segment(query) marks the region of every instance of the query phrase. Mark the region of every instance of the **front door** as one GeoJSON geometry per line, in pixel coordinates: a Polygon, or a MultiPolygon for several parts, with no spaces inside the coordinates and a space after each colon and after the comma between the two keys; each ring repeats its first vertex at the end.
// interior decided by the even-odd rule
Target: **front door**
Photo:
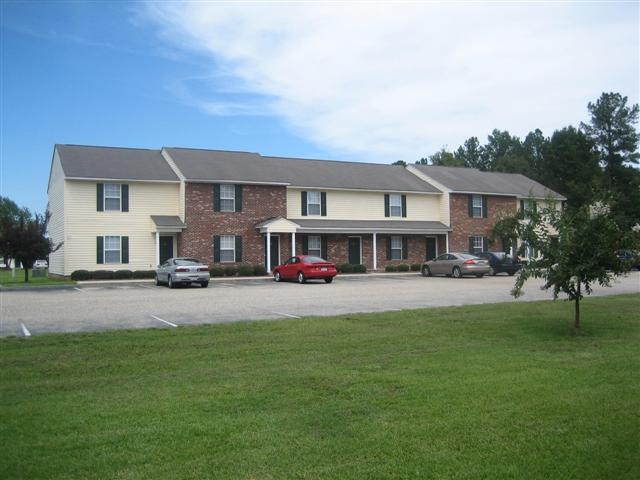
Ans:
{"type": "Polygon", "coordinates": [[[425,260],[429,261],[437,257],[437,242],[435,237],[426,237],[426,253],[425,260]]]}
{"type": "Polygon", "coordinates": [[[271,265],[269,266],[267,262],[267,239],[265,235],[264,242],[264,250],[265,254],[264,259],[265,268],[269,271],[274,267],[280,264],[280,253],[279,236],[270,235],[271,260],[271,265]]]}
{"type": "Polygon", "coordinates": [[[159,241],[159,252],[160,256],[159,261],[160,264],[164,263],[168,259],[174,256],[173,250],[173,246],[174,240],[173,236],[162,236],[161,234],[159,241]]]}
{"type": "Polygon", "coordinates": [[[348,237],[348,260],[349,264],[358,265],[362,263],[361,258],[361,237],[348,237]]]}

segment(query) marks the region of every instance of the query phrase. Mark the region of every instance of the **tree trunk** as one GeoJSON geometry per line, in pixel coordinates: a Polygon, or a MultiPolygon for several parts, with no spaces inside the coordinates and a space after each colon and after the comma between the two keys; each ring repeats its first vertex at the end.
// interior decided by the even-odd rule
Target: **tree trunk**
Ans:
{"type": "Polygon", "coordinates": [[[575,301],[575,307],[574,324],[574,328],[579,329],[580,327],[580,299],[581,293],[580,284],[578,284],[577,295],[575,301]]]}
{"type": "Polygon", "coordinates": [[[25,279],[25,283],[28,283],[29,279],[28,270],[29,270],[28,268],[24,268],[25,279]]]}

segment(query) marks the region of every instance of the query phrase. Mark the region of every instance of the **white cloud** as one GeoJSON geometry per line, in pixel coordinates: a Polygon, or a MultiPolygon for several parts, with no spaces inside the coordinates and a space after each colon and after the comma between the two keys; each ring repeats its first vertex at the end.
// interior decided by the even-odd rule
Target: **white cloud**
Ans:
{"type": "Polygon", "coordinates": [[[445,145],[455,148],[472,135],[484,140],[493,128],[507,129],[519,137],[538,127],[548,136],[555,129],[587,119],[587,102],[596,100],[602,91],[618,91],[638,102],[638,5],[634,3],[485,3],[260,3],[153,3],[146,4],[145,14],[156,22],[164,39],[173,45],[209,55],[219,72],[234,79],[237,96],[219,101],[189,96],[191,102],[216,115],[263,111],[279,116],[300,135],[332,151],[345,152],[358,158],[388,162],[400,158],[411,161],[434,152],[445,145]]]}

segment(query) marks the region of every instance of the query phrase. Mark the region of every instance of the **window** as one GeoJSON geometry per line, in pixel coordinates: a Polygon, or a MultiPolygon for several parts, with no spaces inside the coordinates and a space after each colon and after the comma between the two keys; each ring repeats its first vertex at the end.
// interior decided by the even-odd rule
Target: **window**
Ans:
{"type": "Polygon", "coordinates": [[[321,192],[315,192],[311,191],[307,193],[307,215],[321,215],[321,192]]]}
{"type": "Polygon", "coordinates": [[[401,236],[391,236],[391,260],[403,260],[403,240],[401,236]]]}
{"type": "Polygon", "coordinates": [[[398,194],[389,194],[389,212],[391,217],[402,217],[402,196],[398,194]]]}
{"type": "Polygon", "coordinates": [[[222,184],[220,187],[220,212],[235,212],[235,185],[222,184]]]}
{"type": "Polygon", "coordinates": [[[229,235],[220,236],[220,262],[235,262],[235,236],[229,235]]]}
{"type": "Polygon", "coordinates": [[[308,245],[307,254],[319,257],[323,256],[322,255],[322,247],[321,236],[308,236],[308,245]]]}
{"type": "Polygon", "coordinates": [[[97,237],[97,264],[124,264],[129,263],[129,237],[125,236],[119,236],[111,235],[109,236],[101,236],[97,237]]]}
{"type": "Polygon", "coordinates": [[[104,204],[105,210],[112,211],[120,211],[120,202],[121,198],[120,195],[121,193],[119,184],[104,184],[104,204]]]}
{"type": "Polygon", "coordinates": [[[472,236],[469,240],[469,251],[472,255],[473,254],[481,252],[485,250],[485,238],[481,236],[472,236]]]}
{"type": "Polygon", "coordinates": [[[537,210],[537,203],[533,200],[526,199],[524,200],[520,200],[520,208],[524,213],[524,219],[528,219],[532,216],[530,215],[533,211],[534,214],[537,210]]]}
{"type": "Polygon", "coordinates": [[[483,195],[472,195],[472,207],[471,209],[473,218],[482,218],[484,215],[483,195]]]}
{"type": "Polygon", "coordinates": [[[123,184],[97,183],[97,211],[118,211],[127,212],[129,208],[128,201],[128,184],[123,184]]]}

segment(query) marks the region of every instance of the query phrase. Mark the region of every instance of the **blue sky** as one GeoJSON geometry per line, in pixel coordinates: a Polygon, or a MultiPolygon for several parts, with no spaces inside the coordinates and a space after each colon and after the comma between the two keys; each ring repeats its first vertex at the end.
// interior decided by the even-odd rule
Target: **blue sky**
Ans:
{"type": "Polygon", "coordinates": [[[44,212],[47,203],[46,190],[53,146],[58,143],[155,148],[171,146],[250,151],[271,155],[390,163],[401,158],[411,163],[444,147],[454,149],[472,135],[483,142],[494,127],[522,137],[538,127],[548,136],[557,128],[587,120],[587,102],[596,100],[602,91],[617,91],[638,103],[639,14],[637,2],[528,2],[524,3],[318,2],[32,2],[0,2],[1,51],[0,56],[0,194],[33,211],[44,212]]]}

